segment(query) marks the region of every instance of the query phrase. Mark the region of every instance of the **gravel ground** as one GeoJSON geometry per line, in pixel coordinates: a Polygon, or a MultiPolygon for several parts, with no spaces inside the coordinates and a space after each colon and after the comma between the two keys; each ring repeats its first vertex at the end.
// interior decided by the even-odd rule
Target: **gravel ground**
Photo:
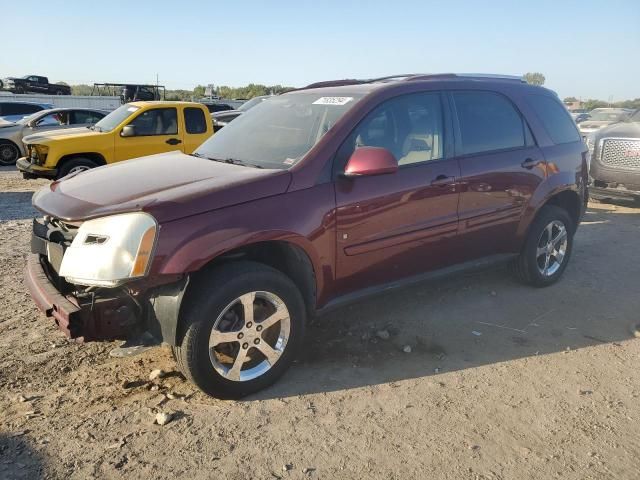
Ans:
{"type": "Polygon", "coordinates": [[[304,355],[276,386],[243,401],[218,401],[202,395],[176,372],[169,349],[161,348],[119,361],[108,356],[115,343],[77,345],[69,342],[33,306],[21,278],[29,245],[32,191],[48,182],[22,180],[13,169],[0,170],[0,478],[159,478],[300,479],[304,478],[575,479],[637,479],[640,448],[640,341],[634,337],[635,325],[640,322],[640,209],[622,205],[592,204],[577,235],[573,258],[562,281],[549,289],[533,289],[515,283],[504,268],[486,270],[397,291],[330,313],[311,327],[304,355]],[[153,423],[157,412],[174,415],[164,427],[153,423]],[[158,368],[167,374],[150,382],[149,373],[158,368]]]}

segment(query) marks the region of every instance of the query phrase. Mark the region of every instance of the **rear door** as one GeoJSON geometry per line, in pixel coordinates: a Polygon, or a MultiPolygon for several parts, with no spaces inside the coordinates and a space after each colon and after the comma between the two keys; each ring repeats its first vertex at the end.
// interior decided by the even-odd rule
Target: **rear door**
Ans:
{"type": "Polygon", "coordinates": [[[182,133],[179,126],[177,108],[173,107],[153,108],[142,111],[128,124],[134,126],[136,135],[129,137],[123,137],[118,133],[115,139],[115,161],[118,161],[177,150],[182,150],[182,133]]]}
{"type": "Polygon", "coordinates": [[[460,180],[459,231],[465,260],[498,253],[513,252],[515,248],[516,230],[524,209],[539,184],[544,180],[546,171],[543,154],[536,145],[529,127],[520,112],[510,99],[500,93],[478,90],[449,92],[456,132],[456,152],[461,172],[460,180]]]}
{"type": "Polygon", "coordinates": [[[457,160],[448,155],[449,116],[441,94],[430,92],[401,96],[384,102],[364,119],[341,148],[336,157],[338,168],[335,183],[337,210],[337,251],[336,272],[340,294],[346,294],[353,290],[382,284],[414,275],[455,262],[455,248],[450,241],[456,236],[458,196],[455,183],[460,173],[457,160]],[[347,178],[339,177],[352,151],[361,146],[384,147],[391,151],[399,162],[399,170],[393,174],[347,178]]]}
{"type": "Polygon", "coordinates": [[[211,135],[211,120],[207,121],[206,117],[210,115],[205,113],[204,108],[194,107],[185,107],[183,110],[184,128],[183,143],[183,151],[188,154],[192,153],[197,148],[211,135]]]}

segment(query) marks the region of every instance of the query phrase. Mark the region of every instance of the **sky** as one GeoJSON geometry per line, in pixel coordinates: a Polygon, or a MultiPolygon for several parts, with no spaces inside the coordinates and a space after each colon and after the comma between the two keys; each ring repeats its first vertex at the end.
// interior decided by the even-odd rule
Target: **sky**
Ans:
{"type": "Polygon", "coordinates": [[[239,86],[254,83],[302,86],[315,81],[346,78],[368,78],[393,74],[445,72],[519,74],[536,71],[546,75],[546,85],[563,97],[594,98],[614,101],[640,97],[640,0],[471,1],[388,0],[350,1],[346,0],[200,1],[45,0],[0,0],[3,38],[0,48],[0,77],[39,74],[72,84],[102,82],[155,83],[156,78],[169,89],[190,89],[199,84],[239,86]]]}

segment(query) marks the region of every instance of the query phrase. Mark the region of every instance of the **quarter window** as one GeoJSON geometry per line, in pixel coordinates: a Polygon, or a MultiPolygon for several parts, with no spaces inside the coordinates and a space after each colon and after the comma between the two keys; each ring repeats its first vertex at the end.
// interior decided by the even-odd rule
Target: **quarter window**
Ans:
{"type": "Polygon", "coordinates": [[[205,118],[203,110],[199,108],[188,107],[184,109],[185,122],[186,126],[186,132],[189,134],[201,134],[207,132],[207,127],[205,118]]]}
{"type": "Polygon", "coordinates": [[[443,150],[444,140],[442,114],[440,95],[436,93],[406,95],[390,100],[382,104],[367,116],[359,125],[348,141],[352,143],[347,156],[356,148],[364,146],[382,147],[392,152],[398,161],[399,166],[414,164],[431,161],[443,158],[443,150]]]}
{"type": "Polygon", "coordinates": [[[475,91],[471,92],[454,92],[453,97],[455,104],[461,138],[458,147],[459,153],[464,155],[499,150],[518,148],[523,147],[528,143],[525,136],[531,133],[526,131],[527,127],[519,113],[508,99],[501,95],[490,92],[475,91]]]}
{"type": "Polygon", "coordinates": [[[559,144],[570,143],[580,141],[580,135],[574,122],[564,107],[557,101],[550,97],[542,95],[528,95],[528,101],[531,106],[544,125],[545,129],[555,144],[559,144]]]}
{"type": "Polygon", "coordinates": [[[141,136],[166,135],[173,135],[177,134],[177,113],[175,108],[163,108],[161,109],[154,109],[145,111],[138,115],[130,124],[135,127],[135,136],[141,136]]]}

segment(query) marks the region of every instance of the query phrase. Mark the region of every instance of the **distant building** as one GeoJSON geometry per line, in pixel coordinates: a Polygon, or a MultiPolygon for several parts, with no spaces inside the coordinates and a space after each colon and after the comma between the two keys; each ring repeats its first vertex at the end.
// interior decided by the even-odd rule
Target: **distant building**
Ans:
{"type": "Polygon", "coordinates": [[[564,102],[565,105],[569,111],[583,109],[583,102],[579,101],[569,102],[564,102]]]}

